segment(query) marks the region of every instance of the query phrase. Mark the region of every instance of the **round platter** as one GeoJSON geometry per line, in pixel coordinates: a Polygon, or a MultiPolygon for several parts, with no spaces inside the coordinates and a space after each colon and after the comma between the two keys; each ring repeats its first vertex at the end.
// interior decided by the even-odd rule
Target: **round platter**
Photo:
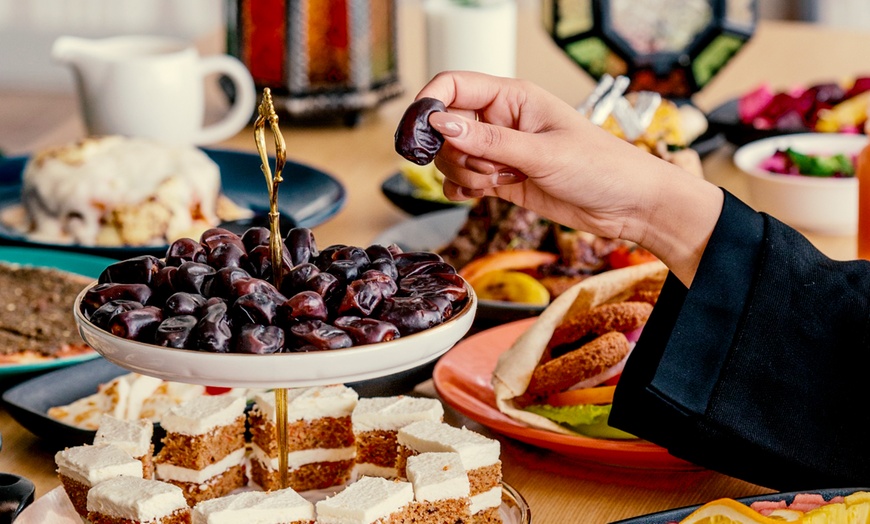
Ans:
{"type": "Polygon", "coordinates": [[[167,380],[211,386],[265,388],[303,387],[360,381],[398,373],[430,362],[443,354],[462,338],[471,327],[477,307],[477,299],[471,287],[467,285],[469,298],[463,308],[442,324],[392,341],[329,351],[259,355],[225,353],[221,354],[182,349],[173,349],[124,339],[103,330],[88,321],[81,311],[81,302],[84,295],[95,283],[83,290],[76,299],[74,310],[75,319],[84,340],[106,359],[130,371],[167,380]]]}

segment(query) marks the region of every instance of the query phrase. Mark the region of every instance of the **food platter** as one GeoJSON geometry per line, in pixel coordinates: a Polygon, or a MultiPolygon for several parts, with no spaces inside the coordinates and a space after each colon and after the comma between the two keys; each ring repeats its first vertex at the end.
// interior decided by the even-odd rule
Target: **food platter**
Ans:
{"type": "MultiPolygon", "coordinates": [[[[54,251],[50,250],[25,247],[0,246],[0,262],[51,268],[57,269],[90,277],[97,278],[104,268],[115,260],[84,254],[54,251]]],[[[99,356],[95,351],[79,355],[17,364],[0,364],[0,380],[15,375],[23,375],[63,367],[93,359],[99,356]]]]}
{"type": "MultiPolygon", "coordinates": [[[[818,494],[829,500],[834,497],[848,495],[857,491],[866,491],[868,488],[837,488],[833,489],[809,490],[801,491],[773,493],[762,495],[738,498],[736,500],[748,506],[754,502],[763,501],[775,501],[784,500],[789,503],[798,495],[807,493],[818,494]]],[[[645,515],[618,521],[610,524],[669,524],[683,519],[701,506],[695,505],[645,515]]]]}
{"type": "Polygon", "coordinates": [[[434,385],[440,396],[457,411],[497,432],[526,443],[585,461],[608,465],[644,469],[671,470],[692,470],[700,467],[672,456],[663,448],[642,440],[612,440],[591,438],[578,435],[565,435],[530,427],[509,417],[498,410],[490,380],[499,356],[510,347],[515,340],[530,327],[535,320],[530,318],[498,326],[470,336],[458,344],[438,361],[433,372],[434,385]]]}
{"type": "Polygon", "coordinates": [[[471,327],[477,307],[477,299],[472,288],[466,284],[469,296],[463,307],[442,324],[387,342],[326,351],[261,355],[230,353],[223,354],[183,349],[166,348],[125,339],[111,334],[92,324],[81,311],[81,299],[93,284],[80,292],[74,307],[74,315],[83,339],[106,359],[130,371],[172,381],[212,386],[269,388],[298,387],[354,382],[391,375],[422,366],[438,358],[462,338],[471,327]]]}
{"type": "MultiPolygon", "coordinates": [[[[290,217],[297,226],[310,228],[323,223],[340,211],[346,200],[346,190],[338,180],[326,173],[307,165],[287,161],[284,171],[284,177],[290,181],[279,194],[279,210],[283,216],[290,217]]],[[[259,154],[226,150],[204,149],[205,153],[219,166],[223,193],[239,206],[249,209],[257,215],[266,215],[269,210],[268,196],[262,189],[259,154]]],[[[7,244],[41,247],[75,251],[119,259],[148,254],[161,257],[165,254],[167,246],[123,247],[101,247],[46,243],[29,239],[11,226],[0,221],[0,240],[7,244]]],[[[0,160],[0,214],[4,210],[20,204],[21,177],[28,158],[21,156],[0,160]]]]}
{"type": "MultiPolygon", "coordinates": [[[[16,524],[41,524],[48,522],[55,524],[81,524],[82,520],[73,507],[62,487],[57,487],[47,493],[28,506],[15,520],[16,524]]],[[[499,508],[501,518],[504,524],[531,524],[531,511],[529,505],[518,491],[507,483],[503,483],[502,492],[502,502],[499,508]]],[[[316,491],[299,493],[305,498],[315,503],[326,496],[331,495],[334,490],[328,489],[316,491]]]]}

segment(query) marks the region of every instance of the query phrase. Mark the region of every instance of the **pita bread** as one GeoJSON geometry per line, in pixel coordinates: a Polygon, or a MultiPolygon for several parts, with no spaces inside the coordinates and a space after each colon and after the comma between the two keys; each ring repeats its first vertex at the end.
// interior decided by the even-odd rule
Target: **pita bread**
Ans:
{"type": "Polygon", "coordinates": [[[538,364],[555,329],[567,314],[590,309],[601,304],[619,302],[628,299],[638,285],[652,280],[663,283],[669,271],[662,262],[652,262],[605,272],[588,278],[575,285],[557,298],[547,307],[527,331],[520,336],[509,349],[500,356],[493,374],[492,383],[498,408],[507,415],[531,426],[559,433],[574,435],[578,434],[569,429],[541,416],[518,408],[514,400],[525,392],[534,369],[538,364]]]}

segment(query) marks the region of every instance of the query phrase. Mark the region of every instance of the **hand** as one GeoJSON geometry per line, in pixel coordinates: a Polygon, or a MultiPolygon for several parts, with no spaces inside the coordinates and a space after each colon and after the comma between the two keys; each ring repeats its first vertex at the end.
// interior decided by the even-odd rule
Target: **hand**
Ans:
{"type": "Polygon", "coordinates": [[[529,82],[469,72],[439,73],[417,96],[437,98],[447,106],[448,112],[433,113],[428,122],[445,137],[445,143],[436,158],[436,165],[446,176],[444,190],[449,199],[459,200],[487,195],[496,196],[532,210],[558,223],[607,237],[631,240],[644,246],[665,262],[684,283],[690,283],[704,247],[721,210],[722,194],[719,189],[597,127],[560,99],[529,82]]]}

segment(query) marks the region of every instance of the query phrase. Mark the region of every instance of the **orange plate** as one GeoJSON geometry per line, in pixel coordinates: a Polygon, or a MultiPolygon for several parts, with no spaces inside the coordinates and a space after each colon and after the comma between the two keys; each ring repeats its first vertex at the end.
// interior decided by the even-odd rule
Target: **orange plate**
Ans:
{"type": "Polygon", "coordinates": [[[497,432],[520,441],[580,459],[607,465],[647,469],[676,470],[702,469],[695,465],[672,456],[663,448],[643,440],[617,440],[597,439],[576,435],[565,435],[530,427],[503,414],[497,408],[491,383],[491,377],[498,358],[536,319],[530,318],[509,323],[478,333],[460,342],[440,359],[434,369],[433,376],[434,384],[440,396],[457,411],[497,432]]]}

